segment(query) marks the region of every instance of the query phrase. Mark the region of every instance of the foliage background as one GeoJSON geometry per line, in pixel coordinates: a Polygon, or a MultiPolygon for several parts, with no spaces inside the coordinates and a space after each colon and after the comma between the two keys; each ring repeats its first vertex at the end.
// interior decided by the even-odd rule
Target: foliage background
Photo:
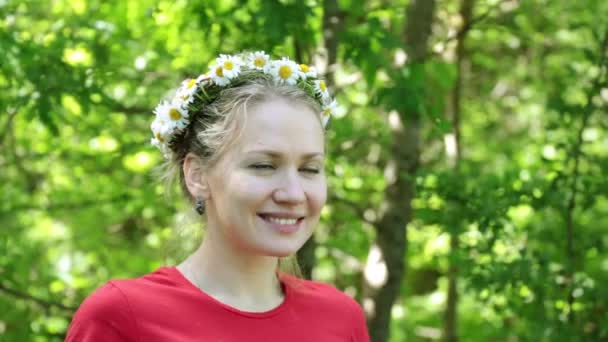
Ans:
{"type": "Polygon", "coordinates": [[[167,201],[151,172],[161,157],[149,144],[151,111],[161,97],[183,79],[206,71],[209,61],[220,53],[261,49],[316,64],[329,78],[343,107],[328,133],[331,159],[327,169],[331,195],[312,247],[312,277],[335,285],[360,301],[368,313],[373,341],[530,341],[599,341],[608,339],[608,160],[607,72],[608,2],[600,0],[570,1],[526,0],[394,0],[104,1],[86,0],[20,1],[2,0],[0,10],[0,341],[62,341],[73,312],[86,295],[110,278],[136,276],[179,261],[197,244],[198,228],[187,224],[184,203],[167,201]],[[417,56],[413,48],[420,26],[431,30],[423,55],[417,56]],[[432,21],[413,22],[416,7],[432,10],[432,21]],[[412,214],[387,225],[390,208],[412,214]],[[382,236],[389,233],[404,241],[393,248],[382,236]],[[395,297],[385,297],[386,284],[396,285],[395,297]],[[413,136],[419,148],[402,152],[410,145],[413,136]]]}

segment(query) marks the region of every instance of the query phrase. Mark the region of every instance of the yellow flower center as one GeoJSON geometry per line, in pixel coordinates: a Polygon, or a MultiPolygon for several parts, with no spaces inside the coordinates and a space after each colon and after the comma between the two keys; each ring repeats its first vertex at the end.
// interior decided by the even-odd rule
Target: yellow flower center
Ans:
{"type": "Polygon", "coordinates": [[[331,113],[331,109],[326,109],[323,111],[323,115],[325,116],[329,116],[331,113]]]}
{"type": "Polygon", "coordinates": [[[233,63],[234,62],[229,61],[225,61],[223,65],[224,69],[228,70],[232,70],[234,66],[233,63]]]}
{"type": "Polygon", "coordinates": [[[196,81],[196,79],[191,79],[187,84],[187,88],[190,88],[195,85],[196,81]]]}
{"type": "Polygon", "coordinates": [[[223,77],[223,71],[222,67],[218,67],[217,69],[216,67],[216,75],[220,77],[223,77]]]}
{"type": "Polygon", "coordinates": [[[319,83],[319,87],[321,90],[321,91],[325,92],[327,90],[326,83],[324,81],[320,81],[319,83]]]}
{"type": "Polygon", "coordinates": [[[158,141],[159,139],[159,143],[160,141],[161,143],[165,141],[164,140],[160,133],[156,133],[156,137],[158,141]]]}
{"type": "Polygon", "coordinates": [[[292,71],[291,67],[287,66],[288,65],[284,65],[280,67],[279,71],[279,75],[282,79],[286,79],[290,77],[292,75],[292,71]]]}
{"type": "Polygon", "coordinates": [[[262,57],[256,57],[254,63],[256,67],[264,67],[266,63],[266,60],[262,57]]]}
{"type": "Polygon", "coordinates": [[[181,119],[182,115],[181,114],[177,109],[173,108],[169,111],[169,115],[172,120],[176,121],[180,119],[181,119]]]}
{"type": "Polygon", "coordinates": [[[309,71],[309,66],[305,64],[300,64],[300,66],[301,70],[305,73],[308,73],[309,71]]]}

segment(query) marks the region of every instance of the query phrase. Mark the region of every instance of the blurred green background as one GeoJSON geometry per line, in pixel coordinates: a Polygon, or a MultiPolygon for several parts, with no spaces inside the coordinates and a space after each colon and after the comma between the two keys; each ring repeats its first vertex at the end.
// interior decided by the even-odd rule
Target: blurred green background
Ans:
{"type": "Polygon", "coordinates": [[[302,249],[301,262],[314,279],[331,283],[357,299],[365,308],[373,341],[608,341],[608,62],[608,2],[603,0],[563,1],[535,0],[443,0],[173,1],[1,0],[0,13],[0,341],[61,341],[73,313],[85,296],[110,278],[133,277],[182,260],[200,240],[200,229],[189,223],[187,209],[180,197],[168,201],[152,172],[162,157],[149,143],[153,107],[181,80],[207,71],[208,63],[220,53],[264,50],[319,67],[342,106],[327,135],[330,158],[328,165],[329,199],[313,242],[302,249]]]}

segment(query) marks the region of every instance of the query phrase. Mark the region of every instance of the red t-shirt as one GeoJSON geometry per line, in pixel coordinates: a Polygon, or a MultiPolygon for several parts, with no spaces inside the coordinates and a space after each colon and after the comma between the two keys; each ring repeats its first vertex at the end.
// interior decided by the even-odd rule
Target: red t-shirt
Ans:
{"type": "Polygon", "coordinates": [[[162,267],[154,272],[135,279],[113,280],[100,287],[83,302],[74,316],[69,328],[66,341],[103,341],[107,342],[124,341],[154,342],[158,341],[237,342],[275,341],[366,342],[370,341],[363,312],[358,303],[333,287],[323,283],[300,279],[284,273],[279,274],[285,295],[283,303],[269,311],[259,313],[245,312],[222,303],[203,292],[190,282],[174,267],[162,267]]]}

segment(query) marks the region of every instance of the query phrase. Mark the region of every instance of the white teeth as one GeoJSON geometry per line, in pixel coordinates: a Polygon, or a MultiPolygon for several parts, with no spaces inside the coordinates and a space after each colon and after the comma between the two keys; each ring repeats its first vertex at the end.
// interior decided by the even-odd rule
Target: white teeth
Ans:
{"type": "Polygon", "coordinates": [[[283,225],[291,225],[296,224],[297,220],[297,219],[278,218],[274,217],[266,216],[265,219],[271,222],[276,223],[283,225]]]}

